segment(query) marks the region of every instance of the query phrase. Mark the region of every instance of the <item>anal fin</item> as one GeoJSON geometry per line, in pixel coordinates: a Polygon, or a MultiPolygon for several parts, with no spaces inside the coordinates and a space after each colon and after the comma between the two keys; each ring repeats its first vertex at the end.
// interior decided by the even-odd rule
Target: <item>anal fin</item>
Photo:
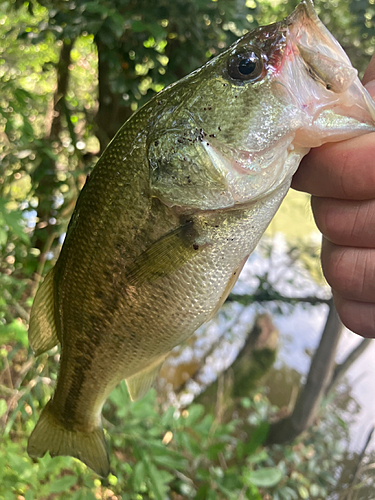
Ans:
{"type": "Polygon", "coordinates": [[[159,358],[147,368],[130,377],[125,380],[126,382],[131,400],[133,401],[137,400],[141,398],[146,394],[153,384],[160,370],[163,363],[167,356],[163,356],[159,358]]]}
{"type": "Polygon", "coordinates": [[[39,287],[34,300],[30,317],[28,337],[29,343],[36,355],[39,355],[57,345],[59,341],[55,322],[54,291],[54,273],[55,267],[46,276],[43,282],[39,287]]]}

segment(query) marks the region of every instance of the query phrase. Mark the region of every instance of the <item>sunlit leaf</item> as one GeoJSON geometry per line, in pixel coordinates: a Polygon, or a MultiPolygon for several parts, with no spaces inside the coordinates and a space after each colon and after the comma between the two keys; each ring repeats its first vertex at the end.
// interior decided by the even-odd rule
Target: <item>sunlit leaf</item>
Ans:
{"type": "Polygon", "coordinates": [[[267,467],[259,469],[245,472],[243,476],[246,483],[254,484],[258,487],[273,487],[282,479],[283,475],[280,469],[273,467],[267,467]]]}

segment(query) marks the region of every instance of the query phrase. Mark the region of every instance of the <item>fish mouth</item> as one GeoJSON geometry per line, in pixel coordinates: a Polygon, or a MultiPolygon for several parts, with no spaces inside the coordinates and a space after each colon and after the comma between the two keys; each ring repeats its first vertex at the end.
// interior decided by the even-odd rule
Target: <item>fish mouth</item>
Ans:
{"type": "Polygon", "coordinates": [[[375,130],[375,103],[359,80],[357,74],[344,50],[318,17],[311,0],[303,0],[284,21],[287,27],[286,45],[279,66],[275,68],[274,74],[275,92],[279,95],[283,94],[287,102],[292,102],[300,111],[302,120],[315,137],[313,143],[305,137],[307,132],[303,130],[298,130],[295,144],[303,145],[308,144],[312,147],[318,146],[323,142],[341,140],[375,130]]]}
{"type": "Polygon", "coordinates": [[[314,6],[311,0],[303,0],[296,8],[292,14],[285,19],[288,26],[288,44],[293,55],[299,54],[303,61],[310,76],[314,79],[322,84],[326,89],[337,93],[341,93],[348,89],[357,76],[357,70],[352,66],[348,57],[340,45],[327,29],[319,18],[315,11],[314,6]]]}

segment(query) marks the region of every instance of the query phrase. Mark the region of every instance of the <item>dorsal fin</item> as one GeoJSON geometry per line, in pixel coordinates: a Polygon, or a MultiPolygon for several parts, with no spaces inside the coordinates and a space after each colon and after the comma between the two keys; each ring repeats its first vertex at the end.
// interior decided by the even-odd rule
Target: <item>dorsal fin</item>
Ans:
{"type": "Polygon", "coordinates": [[[35,355],[39,355],[57,345],[59,341],[55,322],[54,299],[54,267],[46,276],[43,282],[39,287],[34,300],[30,316],[28,337],[30,345],[34,351],[35,355]]]}

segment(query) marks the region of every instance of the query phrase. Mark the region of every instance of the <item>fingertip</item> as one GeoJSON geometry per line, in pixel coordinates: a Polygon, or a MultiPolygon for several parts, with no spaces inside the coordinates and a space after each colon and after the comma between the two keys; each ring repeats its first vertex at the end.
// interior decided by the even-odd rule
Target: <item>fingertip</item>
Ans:
{"type": "Polygon", "coordinates": [[[346,328],[359,335],[366,338],[375,338],[375,303],[360,302],[349,300],[334,292],[333,293],[334,301],[339,317],[346,328]]]}

